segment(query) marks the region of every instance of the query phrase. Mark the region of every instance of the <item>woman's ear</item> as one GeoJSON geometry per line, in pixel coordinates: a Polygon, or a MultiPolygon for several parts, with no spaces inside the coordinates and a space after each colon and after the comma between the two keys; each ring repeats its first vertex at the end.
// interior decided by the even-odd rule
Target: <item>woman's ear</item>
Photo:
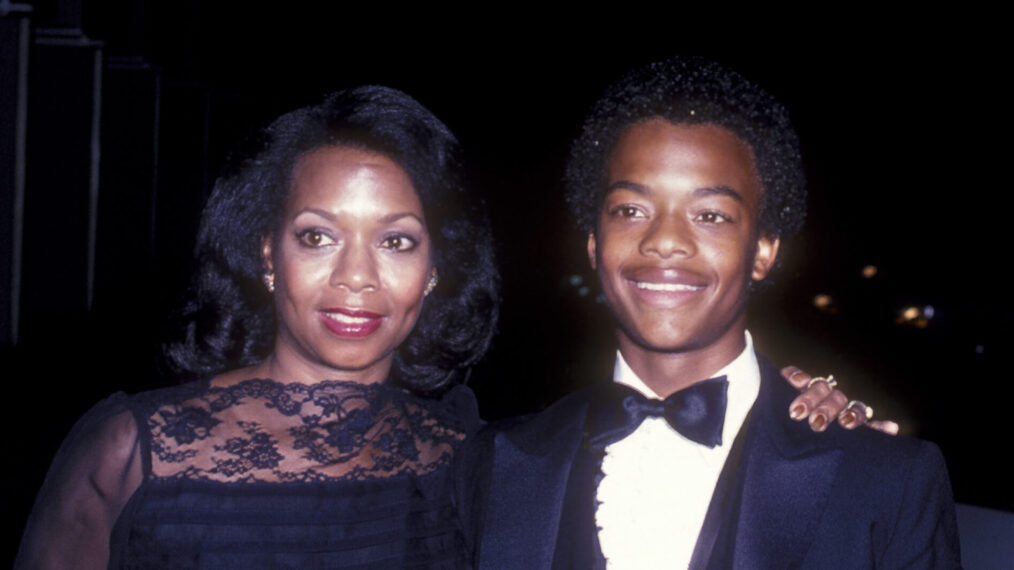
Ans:
{"type": "Polygon", "coordinates": [[[593,270],[597,270],[597,243],[596,238],[594,232],[589,232],[588,236],[587,245],[587,249],[590,265],[593,270]]]}
{"type": "Polygon", "coordinates": [[[268,235],[262,240],[262,258],[265,269],[267,273],[273,273],[273,260],[272,256],[273,246],[273,236],[268,235]]]}
{"type": "Polygon", "coordinates": [[[758,238],[751,276],[754,281],[762,281],[774,265],[777,255],[780,243],[780,239],[775,237],[762,236],[758,238]]]}

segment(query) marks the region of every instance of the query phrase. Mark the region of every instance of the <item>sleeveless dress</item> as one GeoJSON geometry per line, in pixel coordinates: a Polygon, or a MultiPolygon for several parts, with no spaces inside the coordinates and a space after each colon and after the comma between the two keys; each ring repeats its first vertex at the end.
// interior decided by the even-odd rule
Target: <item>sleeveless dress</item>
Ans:
{"type": "Polygon", "coordinates": [[[16,567],[209,568],[455,568],[466,566],[466,548],[452,497],[450,466],[456,448],[478,422],[474,399],[467,388],[457,386],[440,400],[423,399],[389,384],[366,385],[330,381],[306,386],[253,378],[221,389],[201,382],[129,396],[120,393],[97,405],[79,421],[57,454],[29,520],[16,567]]]}

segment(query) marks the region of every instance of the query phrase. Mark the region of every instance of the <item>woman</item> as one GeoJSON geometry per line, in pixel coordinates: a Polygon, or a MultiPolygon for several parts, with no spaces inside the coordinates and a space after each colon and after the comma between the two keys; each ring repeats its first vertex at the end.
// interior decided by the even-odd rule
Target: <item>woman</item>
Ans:
{"type": "Polygon", "coordinates": [[[28,525],[18,563],[28,566],[253,567],[460,565],[462,548],[444,477],[455,447],[478,419],[469,392],[453,388],[487,348],[498,317],[498,280],[487,226],[464,190],[457,140],[440,121],[406,94],[382,87],[363,87],[331,95],[322,104],[286,114],[269,127],[264,150],[219,181],[203,215],[197,249],[199,267],[184,317],[183,338],[166,349],[181,373],[200,377],[187,385],[128,397],[120,393],[99,405],[78,423],[55,460],[28,525]]]}
{"type": "MultiPolygon", "coordinates": [[[[446,477],[454,449],[478,422],[474,401],[460,383],[490,343],[498,312],[497,277],[489,232],[479,209],[464,190],[457,140],[439,120],[406,94],[382,87],[363,87],[334,94],[318,105],[284,115],[267,128],[264,149],[219,180],[203,215],[197,249],[199,266],[182,319],[180,339],[165,346],[167,355],[189,384],[131,396],[118,394],[99,404],[78,422],[54,461],[28,524],[16,566],[73,567],[220,567],[463,566],[466,556],[446,477]]],[[[817,382],[801,401],[806,413],[837,413],[845,404],[840,392],[829,398],[826,383],[817,382]]]]}

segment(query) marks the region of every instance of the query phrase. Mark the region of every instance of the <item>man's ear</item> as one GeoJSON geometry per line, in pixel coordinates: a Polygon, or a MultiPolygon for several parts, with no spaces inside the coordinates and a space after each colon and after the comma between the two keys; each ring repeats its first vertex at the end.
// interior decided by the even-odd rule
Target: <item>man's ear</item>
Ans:
{"type": "Polygon", "coordinates": [[[587,246],[587,250],[591,267],[593,270],[597,270],[597,245],[596,238],[594,232],[589,232],[588,237],[587,246]]]}
{"type": "Polygon", "coordinates": [[[262,240],[262,255],[263,263],[267,273],[273,273],[273,260],[272,256],[273,246],[273,236],[268,235],[262,240]]]}
{"type": "Polygon", "coordinates": [[[776,237],[762,236],[758,238],[751,276],[754,281],[759,281],[763,280],[774,265],[780,245],[780,239],[776,237]]]}

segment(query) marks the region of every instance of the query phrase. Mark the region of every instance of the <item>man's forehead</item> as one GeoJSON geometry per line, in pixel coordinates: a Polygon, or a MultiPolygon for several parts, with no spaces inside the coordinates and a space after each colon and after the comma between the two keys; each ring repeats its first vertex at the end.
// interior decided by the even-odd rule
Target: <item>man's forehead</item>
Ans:
{"type": "MultiPolygon", "coordinates": [[[[653,144],[656,148],[663,149],[671,153],[687,153],[703,145],[718,145],[723,147],[723,152],[733,158],[747,162],[756,170],[756,158],[754,150],[750,144],[732,130],[716,123],[691,123],[673,122],[661,117],[653,117],[632,123],[621,131],[609,153],[606,166],[614,159],[618,151],[626,146],[653,144]]],[[[645,156],[642,158],[656,160],[668,158],[664,156],[645,156]]]]}
{"type": "Polygon", "coordinates": [[[762,186],[752,151],[749,145],[731,131],[712,124],[688,124],[672,123],[663,119],[637,122],[625,130],[614,145],[606,162],[604,197],[619,188],[645,194],[659,186],[676,185],[691,190],[698,196],[725,195],[743,203],[759,200],[762,186]]]}

